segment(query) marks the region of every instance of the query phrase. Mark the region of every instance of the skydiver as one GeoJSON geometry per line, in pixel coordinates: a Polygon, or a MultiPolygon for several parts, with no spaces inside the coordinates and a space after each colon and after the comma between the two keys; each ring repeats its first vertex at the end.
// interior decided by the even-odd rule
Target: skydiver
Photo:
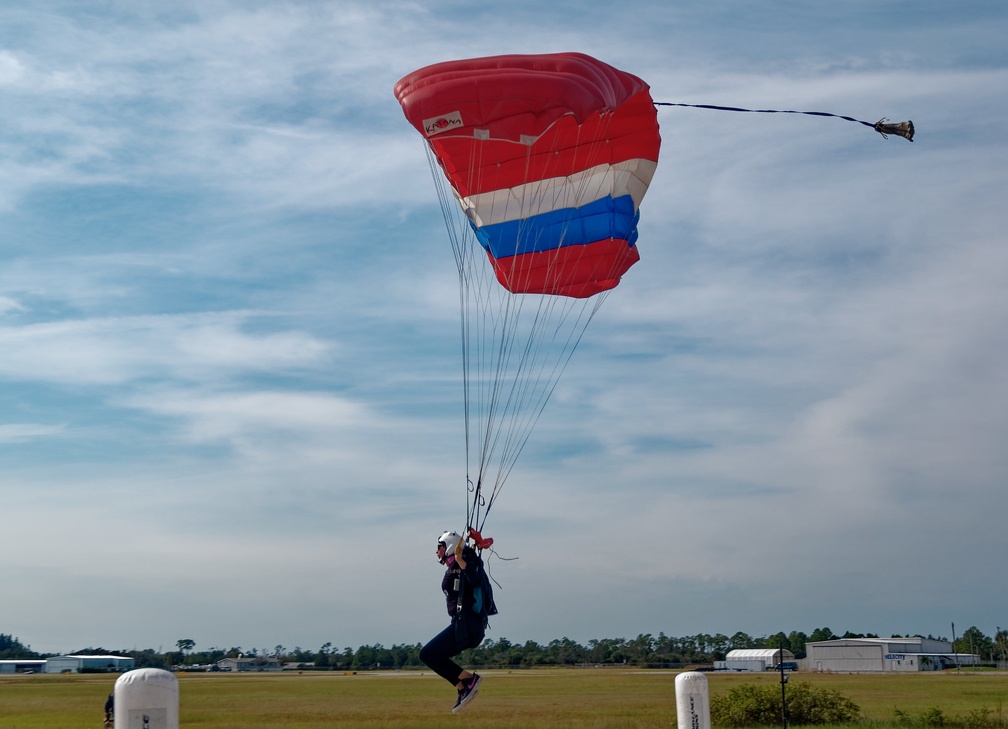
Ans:
{"type": "Polygon", "coordinates": [[[465,541],[457,532],[447,531],[438,538],[436,555],[440,563],[447,566],[441,583],[451,621],[450,625],[429,641],[421,650],[419,656],[424,663],[458,690],[458,699],[451,712],[458,713],[477,695],[482,678],[477,673],[462,669],[451,659],[466,649],[479,646],[485,636],[486,618],[474,610],[474,589],[481,585],[482,560],[473,548],[466,546],[465,541]]]}

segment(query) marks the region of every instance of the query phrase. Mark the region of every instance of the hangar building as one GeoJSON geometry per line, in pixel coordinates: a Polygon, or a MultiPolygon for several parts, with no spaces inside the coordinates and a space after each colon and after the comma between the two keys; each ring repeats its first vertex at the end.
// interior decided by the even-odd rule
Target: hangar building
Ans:
{"type": "Polygon", "coordinates": [[[124,672],[134,669],[135,662],[133,658],[113,655],[69,655],[46,659],[45,673],[64,673],[68,672],[77,673],[87,670],[95,671],[124,672]]]}
{"type": "Polygon", "coordinates": [[[722,670],[748,671],[761,672],[773,668],[781,663],[795,661],[793,653],[785,649],[778,649],[766,648],[764,649],[735,649],[728,652],[724,661],[715,662],[715,668],[722,670]]]}
{"type": "Polygon", "coordinates": [[[134,669],[135,662],[133,658],[111,655],[70,655],[40,659],[28,659],[6,660],[0,661],[0,673],[78,673],[84,671],[124,672],[134,669]]]}
{"type": "Polygon", "coordinates": [[[972,654],[954,653],[951,644],[947,641],[917,637],[901,638],[871,638],[841,639],[807,643],[805,665],[811,671],[848,673],[873,672],[941,670],[950,667],[979,664],[979,657],[972,654]]]}
{"type": "Polygon", "coordinates": [[[6,674],[21,673],[40,673],[45,671],[46,659],[6,659],[0,661],[0,673],[6,674]]]}

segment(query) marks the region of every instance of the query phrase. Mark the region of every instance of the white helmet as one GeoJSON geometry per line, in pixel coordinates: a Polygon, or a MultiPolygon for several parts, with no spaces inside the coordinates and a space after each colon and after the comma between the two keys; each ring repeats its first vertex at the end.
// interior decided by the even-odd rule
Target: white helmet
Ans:
{"type": "Polygon", "coordinates": [[[445,545],[445,557],[453,555],[457,545],[463,538],[457,532],[451,531],[446,531],[438,538],[438,544],[442,544],[445,545]]]}

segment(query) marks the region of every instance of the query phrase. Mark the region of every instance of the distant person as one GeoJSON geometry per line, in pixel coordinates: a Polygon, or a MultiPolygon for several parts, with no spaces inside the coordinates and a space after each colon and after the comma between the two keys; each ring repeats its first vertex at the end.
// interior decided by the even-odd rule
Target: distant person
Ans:
{"type": "Polygon", "coordinates": [[[104,704],[104,726],[107,728],[111,726],[113,722],[114,712],[114,692],[110,693],[104,704]]]}
{"type": "Polygon", "coordinates": [[[482,678],[476,673],[461,669],[452,659],[464,650],[478,646],[483,641],[486,627],[486,610],[483,605],[484,566],[481,558],[472,547],[466,546],[465,541],[457,532],[448,531],[438,539],[436,556],[447,568],[441,583],[451,621],[450,625],[428,642],[421,650],[419,656],[424,663],[458,690],[458,699],[452,711],[457,713],[476,697],[482,678]]]}

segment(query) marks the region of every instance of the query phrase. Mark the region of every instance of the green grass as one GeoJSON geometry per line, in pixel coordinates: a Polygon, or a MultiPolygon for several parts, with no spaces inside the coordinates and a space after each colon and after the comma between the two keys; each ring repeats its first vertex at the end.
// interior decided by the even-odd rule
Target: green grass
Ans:
{"type": "MultiPolygon", "coordinates": [[[[895,709],[916,713],[938,706],[947,716],[963,715],[985,707],[996,713],[1001,708],[1003,720],[1002,725],[1008,725],[1008,673],[976,672],[962,670],[959,674],[954,671],[895,674],[822,674],[801,672],[790,674],[790,680],[803,681],[835,690],[850,698],[859,705],[866,719],[882,721],[893,720],[895,709]]],[[[767,681],[779,684],[779,674],[767,673],[747,677],[743,674],[712,678],[710,684],[712,693],[729,686],[723,679],[739,682],[767,681]]]]}
{"type": "MultiPolygon", "coordinates": [[[[180,728],[187,729],[293,729],[316,727],[383,729],[434,729],[475,724],[482,729],[529,729],[535,727],[566,729],[668,729],[675,726],[674,671],[639,671],[631,669],[547,669],[527,671],[487,671],[479,696],[463,714],[450,714],[456,692],[445,682],[429,672],[336,673],[228,674],[180,674],[180,728]]],[[[790,674],[791,681],[806,681],[838,691],[860,705],[866,728],[906,727],[898,722],[896,711],[917,717],[938,707],[946,718],[965,716],[986,708],[1002,727],[1008,726],[1008,674],[962,672],[893,675],[790,674]]],[[[100,727],[103,703],[115,680],[114,674],[0,676],[0,729],[55,729],[100,727]]],[[[777,674],[708,674],[711,693],[721,693],[740,683],[778,682],[777,674]]]]}

